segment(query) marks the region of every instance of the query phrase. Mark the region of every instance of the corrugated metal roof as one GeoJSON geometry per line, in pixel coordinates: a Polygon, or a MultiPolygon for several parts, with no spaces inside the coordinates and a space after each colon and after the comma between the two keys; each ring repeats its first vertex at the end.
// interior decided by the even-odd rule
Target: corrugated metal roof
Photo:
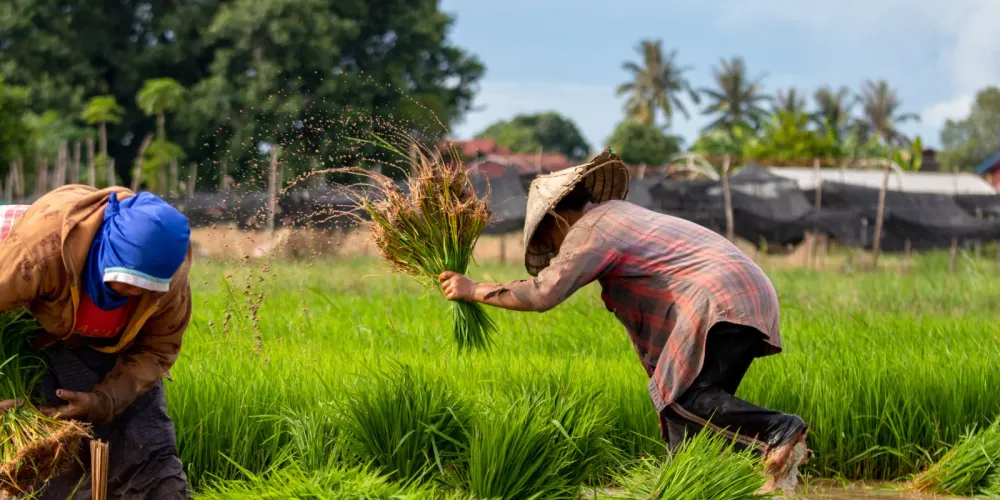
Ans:
{"type": "Polygon", "coordinates": [[[976,174],[982,175],[986,173],[996,167],[1000,162],[1000,152],[998,152],[993,155],[984,161],[976,170],[976,174]]]}
{"type": "MultiPolygon", "coordinates": [[[[981,178],[971,173],[907,172],[899,174],[890,171],[889,189],[896,191],[947,194],[998,194],[991,185],[981,178]]],[[[819,171],[822,180],[880,189],[882,184],[882,169],[840,169],[826,168],[819,171]]],[[[771,173],[797,181],[801,189],[814,189],[816,182],[815,170],[811,168],[795,167],[768,168],[771,173]]]]}

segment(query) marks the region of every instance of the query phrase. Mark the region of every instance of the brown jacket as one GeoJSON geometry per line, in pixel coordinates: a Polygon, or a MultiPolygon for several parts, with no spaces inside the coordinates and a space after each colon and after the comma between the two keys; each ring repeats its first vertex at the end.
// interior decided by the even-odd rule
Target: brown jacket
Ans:
{"type": "MultiPolygon", "coordinates": [[[[7,238],[0,243],[0,312],[26,306],[47,333],[38,340],[37,347],[45,347],[60,341],[73,341],[77,309],[80,303],[81,275],[94,238],[103,222],[104,211],[110,194],[115,192],[121,200],[135,195],[121,186],[98,190],[88,186],[71,185],[56,189],[37,200],[15,224],[7,238]]],[[[187,259],[174,276],[167,293],[148,293],[142,296],[117,344],[107,347],[91,346],[100,352],[120,354],[116,365],[92,391],[106,403],[92,411],[88,418],[95,423],[105,423],[120,414],[138,397],[150,389],[176,361],[181,347],[181,339],[191,317],[191,294],[188,276],[192,255],[189,248],[187,259]]]]}

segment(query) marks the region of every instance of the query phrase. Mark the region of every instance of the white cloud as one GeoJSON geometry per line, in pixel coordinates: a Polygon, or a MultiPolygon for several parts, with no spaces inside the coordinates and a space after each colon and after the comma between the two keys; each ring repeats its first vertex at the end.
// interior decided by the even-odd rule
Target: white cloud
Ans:
{"type": "Polygon", "coordinates": [[[920,113],[923,124],[932,126],[936,129],[940,129],[947,120],[952,119],[961,119],[969,114],[974,97],[971,95],[962,95],[953,99],[934,103],[926,108],[920,113]]]}

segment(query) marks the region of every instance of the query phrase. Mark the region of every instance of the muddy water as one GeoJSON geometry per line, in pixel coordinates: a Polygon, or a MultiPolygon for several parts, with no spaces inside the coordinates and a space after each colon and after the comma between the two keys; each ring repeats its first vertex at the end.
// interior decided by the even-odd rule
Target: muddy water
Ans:
{"type": "MultiPolygon", "coordinates": [[[[921,494],[901,491],[899,485],[886,483],[844,483],[827,480],[815,480],[800,486],[794,498],[814,500],[872,499],[887,500],[893,499],[908,500],[939,500],[964,498],[921,494]]],[[[623,497],[624,491],[616,489],[611,489],[599,492],[590,492],[585,498],[592,499],[610,500],[623,497]]]]}

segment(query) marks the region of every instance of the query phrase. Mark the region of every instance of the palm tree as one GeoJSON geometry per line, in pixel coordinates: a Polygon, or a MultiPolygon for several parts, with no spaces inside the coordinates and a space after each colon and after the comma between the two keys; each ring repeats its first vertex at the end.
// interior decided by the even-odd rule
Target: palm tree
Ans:
{"type": "Polygon", "coordinates": [[[645,125],[655,125],[655,116],[657,111],[662,111],[666,119],[666,126],[670,125],[675,109],[688,118],[691,118],[680,96],[685,93],[695,104],[699,104],[699,97],[683,74],[691,69],[689,66],[679,66],[675,61],[677,54],[676,50],[672,51],[664,57],[661,40],[642,40],[636,47],[636,51],[642,56],[642,63],[625,62],[622,67],[631,74],[631,81],[619,85],[616,91],[617,96],[629,95],[625,105],[627,115],[634,120],[645,125]]]}
{"type": "Polygon", "coordinates": [[[786,91],[781,90],[777,91],[775,98],[772,104],[773,110],[775,114],[786,112],[793,114],[797,114],[805,111],[806,105],[805,97],[794,88],[791,88],[786,91]]]}
{"type": "Polygon", "coordinates": [[[761,106],[765,103],[770,102],[771,98],[762,92],[762,76],[752,80],[748,75],[744,60],[739,57],[734,57],[729,60],[722,60],[719,67],[713,68],[713,73],[717,89],[702,89],[702,93],[709,98],[711,102],[704,111],[704,115],[719,115],[716,119],[704,129],[730,128],[739,124],[748,125],[756,129],[769,113],[761,106]]]}
{"type": "Polygon", "coordinates": [[[107,158],[107,135],[106,124],[110,123],[115,124],[120,123],[123,116],[124,110],[117,102],[113,95],[103,95],[91,98],[87,103],[82,113],[82,117],[84,121],[91,125],[97,124],[99,131],[100,154],[107,158]]]}
{"type": "Polygon", "coordinates": [[[902,103],[895,90],[884,80],[875,81],[869,80],[862,84],[860,95],[860,100],[862,107],[862,115],[860,123],[863,137],[874,138],[884,143],[892,145],[907,145],[910,141],[896,127],[900,124],[913,120],[919,120],[919,116],[913,113],[902,113],[900,110],[902,103]]]}
{"type": "Polygon", "coordinates": [[[823,87],[817,90],[813,96],[818,110],[811,116],[813,120],[819,127],[827,127],[835,134],[838,139],[851,127],[852,123],[851,111],[859,99],[845,85],[834,91],[831,87],[823,87]]]}
{"type": "Polygon", "coordinates": [[[142,111],[148,115],[155,115],[157,120],[158,139],[165,139],[165,114],[170,111],[176,110],[183,102],[186,92],[185,88],[172,78],[147,79],[137,96],[137,102],[142,111]]]}

